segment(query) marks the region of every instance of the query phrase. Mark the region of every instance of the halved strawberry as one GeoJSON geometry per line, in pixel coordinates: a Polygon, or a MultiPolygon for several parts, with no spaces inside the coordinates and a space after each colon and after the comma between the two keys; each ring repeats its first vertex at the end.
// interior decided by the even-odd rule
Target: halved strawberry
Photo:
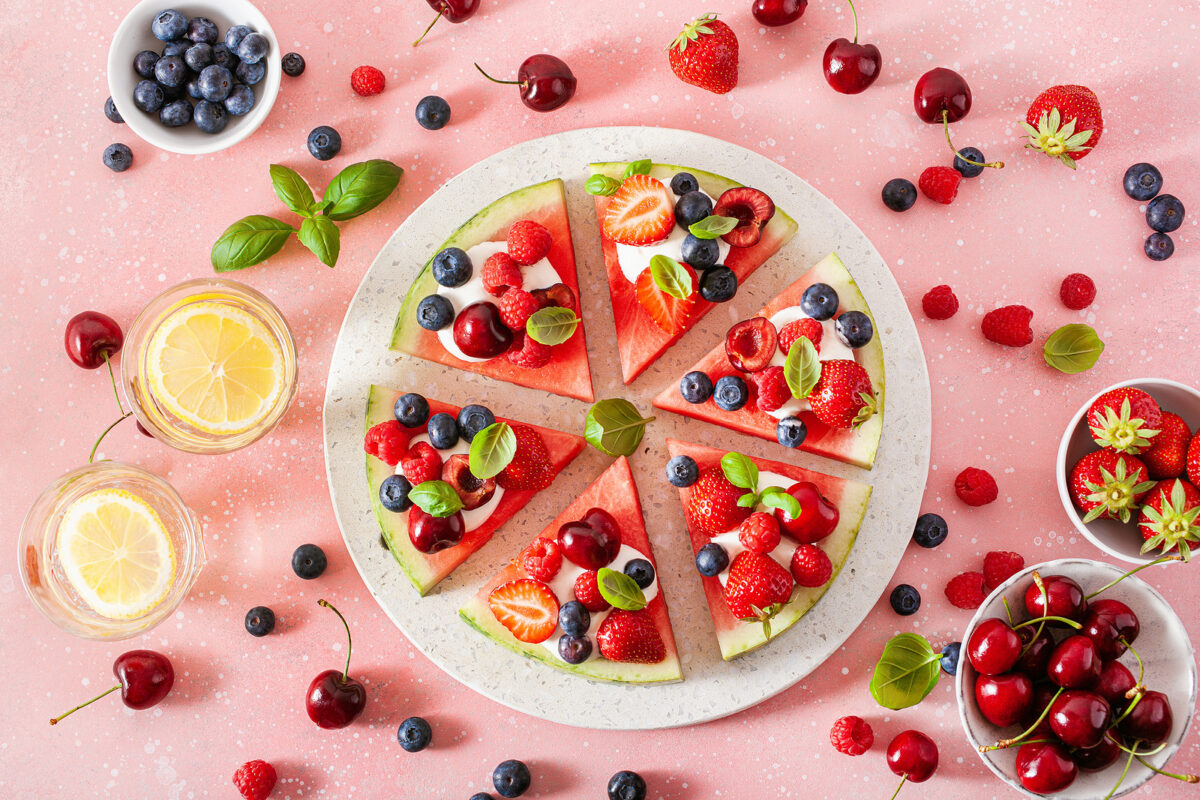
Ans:
{"type": "Polygon", "coordinates": [[[629,245],[648,245],[665,239],[675,226],[674,199],[669,190],[658,180],[647,175],[634,175],[625,179],[609,202],[602,224],[604,235],[618,243],[629,245]]]}
{"type": "Polygon", "coordinates": [[[722,239],[732,246],[741,247],[749,247],[757,244],[761,237],[761,231],[775,214],[775,206],[770,197],[760,190],[748,187],[735,187],[727,190],[719,197],[714,207],[713,215],[737,218],[738,224],[733,230],[723,235],[722,239]]]}
{"type": "Polygon", "coordinates": [[[539,643],[548,639],[557,627],[559,605],[555,594],[547,584],[531,578],[522,578],[502,584],[491,591],[488,597],[488,605],[494,617],[520,641],[530,643],[539,643]]]}
{"type": "Polygon", "coordinates": [[[697,301],[697,282],[695,273],[689,265],[680,263],[691,278],[692,291],[686,298],[680,299],[660,290],[654,283],[649,268],[644,269],[639,275],[635,284],[635,296],[655,324],[669,334],[675,334],[685,329],[691,320],[697,301]]]}

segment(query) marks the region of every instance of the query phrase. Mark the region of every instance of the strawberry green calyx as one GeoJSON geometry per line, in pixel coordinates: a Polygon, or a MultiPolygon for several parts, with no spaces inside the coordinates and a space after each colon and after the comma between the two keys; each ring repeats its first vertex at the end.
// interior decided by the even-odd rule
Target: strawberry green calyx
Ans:
{"type": "Polygon", "coordinates": [[[1141,526],[1154,534],[1144,542],[1140,552],[1144,554],[1158,547],[1164,554],[1177,549],[1183,560],[1188,561],[1191,556],[1189,543],[1200,543],[1200,526],[1196,523],[1200,515],[1200,504],[1189,508],[1183,482],[1176,479],[1169,497],[1162,497],[1161,510],[1155,509],[1150,503],[1144,506],[1142,512],[1146,520],[1141,526]]]}
{"type": "Polygon", "coordinates": [[[1103,419],[1100,423],[1089,426],[1093,439],[1101,446],[1119,452],[1138,455],[1151,446],[1150,439],[1161,432],[1147,428],[1144,419],[1132,417],[1131,403],[1127,398],[1122,401],[1119,412],[1105,407],[1103,419]]]}
{"type": "Polygon", "coordinates": [[[871,418],[878,410],[877,400],[872,394],[865,392],[859,392],[859,399],[863,402],[863,406],[859,410],[853,420],[852,427],[857,428],[871,418]]]}
{"type": "Polygon", "coordinates": [[[739,618],[741,622],[752,623],[761,623],[765,638],[769,640],[771,637],[771,620],[782,610],[786,603],[774,603],[760,610],[757,606],[751,606],[751,610],[755,616],[739,618]]]}
{"type": "Polygon", "coordinates": [[[1086,144],[1092,136],[1093,130],[1075,132],[1076,120],[1073,118],[1064,124],[1058,107],[1040,115],[1036,128],[1027,122],[1021,122],[1028,134],[1027,148],[1039,150],[1048,155],[1057,158],[1065,165],[1072,169],[1076,168],[1075,160],[1071,154],[1084,152],[1091,148],[1086,144]]]}
{"type": "Polygon", "coordinates": [[[1103,483],[1086,482],[1086,487],[1089,492],[1086,499],[1097,504],[1084,516],[1083,521],[1087,523],[1103,516],[1116,519],[1126,523],[1130,521],[1132,511],[1138,509],[1138,498],[1154,486],[1155,481],[1136,482],[1141,471],[1135,469],[1132,475],[1128,473],[1124,459],[1119,457],[1113,473],[1102,467],[1098,469],[1103,483]]]}
{"type": "Polygon", "coordinates": [[[708,24],[717,18],[717,13],[709,12],[686,24],[680,34],[667,46],[665,50],[677,49],[681,52],[685,50],[689,43],[698,39],[703,35],[711,35],[714,31],[708,24]]]}

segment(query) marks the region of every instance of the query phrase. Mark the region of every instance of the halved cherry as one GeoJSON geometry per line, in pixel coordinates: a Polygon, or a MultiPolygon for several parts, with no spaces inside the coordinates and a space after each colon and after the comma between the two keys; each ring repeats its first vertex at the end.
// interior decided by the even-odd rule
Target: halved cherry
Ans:
{"type": "Polygon", "coordinates": [[[766,317],[754,317],[735,324],[728,331],[725,344],[726,354],[733,367],[744,372],[755,372],[763,369],[769,365],[778,348],[778,334],[773,324],[766,317]]]}
{"type": "Polygon", "coordinates": [[[543,289],[535,289],[531,291],[532,296],[538,301],[540,307],[544,308],[553,306],[565,308],[575,311],[577,307],[576,295],[570,287],[560,282],[543,289]]]}
{"type": "Polygon", "coordinates": [[[732,246],[741,247],[751,247],[760,240],[762,228],[768,223],[775,213],[775,206],[771,198],[762,191],[748,187],[735,187],[725,191],[718,199],[714,207],[713,214],[718,216],[731,217],[738,219],[738,225],[731,231],[723,235],[722,239],[732,246]]]}
{"type": "Polygon", "coordinates": [[[494,479],[480,479],[471,472],[469,466],[469,455],[457,454],[450,457],[444,464],[441,479],[455,489],[462,501],[464,510],[473,510],[489,502],[495,493],[496,483],[494,479]]]}

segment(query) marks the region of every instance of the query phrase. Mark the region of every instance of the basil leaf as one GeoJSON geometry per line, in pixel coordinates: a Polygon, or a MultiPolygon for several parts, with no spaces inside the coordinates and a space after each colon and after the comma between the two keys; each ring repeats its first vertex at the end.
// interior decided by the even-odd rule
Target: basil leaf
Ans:
{"type": "Polygon", "coordinates": [[[461,510],[463,506],[462,501],[455,489],[447,483],[440,480],[432,480],[419,483],[410,490],[408,497],[417,506],[430,515],[436,517],[449,517],[461,510]]]}
{"type": "Polygon", "coordinates": [[[298,232],[298,240],[319,258],[321,262],[330,267],[335,266],[340,252],[340,231],[330,218],[323,216],[316,216],[304,220],[298,232]]]}
{"type": "Polygon", "coordinates": [[[803,399],[808,397],[819,380],[821,373],[821,365],[817,351],[811,341],[806,337],[801,337],[792,344],[784,363],[784,374],[785,380],[795,399],[803,399]]]}
{"type": "Polygon", "coordinates": [[[289,209],[298,214],[308,216],[312,214],[315,203],[313,192],[304,179],[297,172],[283,165],[273,164],[268,167],[275,192],[280,199],[289,209]]]}
{"type": "Polygon", "coordinates": [[[652,163],[650,159],[641,159],[629,163],[624,172],[623,178],[628,178],[634,175],[648,175],[652,167],[652,163]]]}
{"type": "Polygon", "coordinates": [[[510,425],[503,422],[495,422],[477,433],[471,442],[469,450],[469,470],[475,477],[485,480],[498,475],[514,458],[517,447],[517,439],[510,425]]]}
{"type": "Polygon", "coordinates": [[[660,290],[676,299],[685,299],[693,293],[693,287],[692,276],[681,263],[667,256],[655,255],[650,260],[649,268],[654,285],[660,290]]]}
{"type": "Polygon", "coordinates": [[[636,407],[629,401],[622,398],[613,398],[600,401],[591,407],[587,413],[585,425],[585,440],[599,450],[610,456],[628,456],[633,454],[642,440],[646,424],[654,420],[654,417],[642,418],[636,407]]]}
{"type": "Polygon", "coordinates": [[[726,479],[736,487],[747,489],[751,492],[757,492],[759,473],[756,464],[750,459],[744,455],[736,452],[727,452],[721,459],[720,463],[726,479]]]}
{"type": "Polygon", "coordinates": [[[925,638],[914,633],[901,633],[894,637],[886,644],[875,668],[870,684],[870,693],[882,707],[897,710],[916,705],[928,695],[937,684],[940,673],[938,662],[940,657],[925,638]]]}
{"type": "Polygon", "coordinates": [[[602,567],[597,574],[597,583],[601,596],[612,606],[619,609],[631,611],[637,611],[643,609],[647,604],[643,591],[630,576],[607,567],[602,567]]]}
{"type": "Polygon", "coordinates": [[[789,519],[796,519],[800,517],[802,510],[799,501],[780,487],[773,486],[765,489],[762,494],[760,502],[767,507],[783,511],[789,519]]]}
{"type": "Polygon", "coordinates": [[[736,503],[737,507],[748,508],[754,508],[760,503],[760,496],[755,492],[751,491],[744,494],[739,497],[736,503]]]}
{"type": "Polygon", "coordinates": [[[1094,366],[1106,346],[1093,328],[1085,324],[1075,323],[1063,326],[1050,335],[1043,348],[1045,361],[1050,366],[1066,374],[1075,374],[1086,371],[1094,366]]]}
{"type": "Polygon", "coordinates": [[[611,196],[617,192],[622,182],[605,175],[601,174],[594,174],[585,181],[584,188],[591,195],[611,196]]]}
{"type": "Polygon", "coordinates": [[[396,189],[403,173],[402,169],[390,161],[379,159],[349,165],[335,176],[324,193],[323,202],[333,201],[325,213],[332,220],[343,221],[360,215],[378,206],[396,189]]]}
{"type": "Polygon", "coordinates": [[[242,269],[266,260],[281,249],[295,229],[286,223],[266,215],[252,215],[235,222],[225,230],[212,247],[210,259],[215,272],[224,272],[242,269]]]}
{"type": "Polygon", "coordinates": [[[739,222],[738,218],[715,215],[709,215],[703,219],[691,224],[688,229],[691,234],[701,239],[715,239],[734,230],[739,222]]]}
{"type": "Polygon", "coordinates": [[[541,344],[552,346],[564,343],[573,336],[580,322],[573,310],[566,308],[554,306],[550,306],[537,311],[527,319],[526,334],[541,344]]]}

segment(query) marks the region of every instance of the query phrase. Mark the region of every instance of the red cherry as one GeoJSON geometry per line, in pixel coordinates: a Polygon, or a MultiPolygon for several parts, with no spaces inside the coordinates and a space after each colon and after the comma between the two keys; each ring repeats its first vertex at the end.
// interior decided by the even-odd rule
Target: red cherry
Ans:
{"type": "Polygon", "coordinates": [[[728,360],[735,369],[749,373],[758,371],[767,367],[778,349],[778,336],[776,328],[767,318],[757,316],[736,323],[728,330],[725,340],[725,349],[728,360]]]}
{"type": "MultiPolygon", "coordinates": [[[[1040,680],[1045,676],[1050,656],[1056,643],[1048,632],[1044,631],[1033,639],[1031,643],[1024,644],[1024,650],[1013,667],[1014,670],[1027,675],[1033,680],[1040,680]]],[[[1025,641],[1029,636],[1033,636],[1033,628],[1021,628],[1022,640],[1025,641]]]]}
{"type": "Polygon", "coordinates": [[[1078,769],[1063,746],[1059,743],[1037,742],[1023,745],[1018,751],[1016,762],[1017,775],[1023,787],[1032,792],[1039,794],[1053,794],[1066,788],[1074,781],[1078,773],[1078,769]]]}
{"type": "Polygon", "coordinates": [[[558,108],[566,103],[574,96],[577,86],[577,79],[566,63],[555,56],[544,54],[538,54],[525,59],[519,67],[516,81],[499,80],[490,76],[477,63],[475,66],[483,76],[492,82],[519,86],[522,102],[533,111],[547,112],[558,108]]]}
{"type": "Polygon", "coordinates": [[[1081,770],[1089,772],[1098,772],[1113,764],[1122,754],[1119,744],[1113,737],[1115,732],[1108,732],[1097,746],[1090,748],[1076,749],[1071,752],[1071,758],[1081,770]]]}
{"type": "Polygon", "coordinates": [[[415,504],[409,511],[408,535],[413,546],[421,553],[430,554],[441,551],[458,544],[465,534],[465,522],[461,511],[445,517],[438,517],[428,514],[415,504]]]}
{"type": "Polygon", "coordinates": [[[928,780],[934,773],[938,765],[938,747],[927,735],[915,730],[908,730],[897,735],[888,746],[886,757],[888,765],[892,772],[908,781],[919,783],[928,780]]]}
{"type": "Polygon", "coordinates": [[[589,570],[597,570],[610,564],[619,554],[622,542],[620,528],[615,519],[605,509],[593,508],[587,511],[580,520],[567,523],[561,526],[558,532],[558,540],[564,556],[577,565],[589,570]]]}
{"type": "Polygon", "coordinates": [[[805,12],[808,0],[754,0],[751,10],[754,17],[760,24],[772,27],[788,25],[798,20],[805,12]]]}
{"type": "Polygon", "coordinates": [[[70,359],[77,365],[86,369],[97,369],[120,350],[123,344],[123,334],[121,328],[111,317],[96,311],[84,311],[76,315],[67,323],[64,340],[65,348],[70,359]]]}
{"type": "Polygon", "coordinates": [[[1057,685],[1066,689],[1090,689],[1097,685],[1102,670],[1103,664],[1092,641],[1083,635],[1072,635],[1060,642],[1052,652],[1047,667],[1047,674],[1057,685]]]}
{"type": "Polygon", "coordinates": [[[976,671],[984,675],[999,675],[1012,669],[1020,656],[1023,645],[1021,638],[1007,623],[998,618],[991,618],[981,622],[969,637],[967,649],[969,658],[976,671]]]}
{"type": "Polygon", "coordinates": [[[976,680],[974,691],[976,703],[982,715],[990,722],[999,727],[1005,727],[1015,724],[1024,718],[1033,706],[1034,692],[1032,681],[1022,673],[1009,673],[1002,675],[979,675],[976,680]]]}
{"type": "Polygon", "coordinates": [[[433,20],[417,40],[412,43],[414,47],[420,43],[433,27],[439,19],[443,17],[452,23],[460,23],[471,17],[478,9],[480,0],[426,0],[427,4],[439,14],[433,20]]]}
{"type": "Polygon", "coordinates": [[[1144,744],[1153,747],[1165,741],[1172,731],[1173,725],[1173,715],[1168,698],[1163,693],[1156,691],[1147,691],[1118,725],[1119,731],[1127,741],[1139,741],[1144,744]]]}
{"type": "Polygon", "coordinates": [[[916,84],[914,92],[914,106],[918,117],[927,123],[942,124],[944,113],[948,122],[955,122],[966,116],[970,109],[972,101],[971,90],[963,77],[953,70],[939,67],[925,73],[916,84]]]}
{"type": "Polygon", "coordinates": [[[1140,632],[1140,625],[1137,615],[1125,604],[1114,599],[1102,598],[1092,603],[1084,619],[1081,633],[1091,639],[1102,659],[1111,660],[1120,657],[1135,640],[1140,632]]]}
{"type": "Polygon", "coordinates": [[[489,502],[494,495],[496,487],[494,478],[483,480],[478,478],[470,471],[468,454],[454,454],[444,464],[441,479],[455,489],[463,503],[463,509],[470,510],[478,508],[489,502]]]}
{"type": "Polygon", "coordinates": [[[852,1],[850,5],[854,21],[854,36],[852,41],[843,37],[836,39],[829,44],[823,55],[823,71],[826,80],[833,89],[844,94],[857,94],[868,88],[879,76],[882,65],[882,56],[877,46],[873,44],[859,44],[858,39],[859,28],[857,14],[852,1]]]}
{"type": "Polygon", "coordinates": [[[513,342],[513,332],[502,323],[498,307],[493,303],[484,301],[472,304],[463,309],[453,321],[453,338],[455,343],[463,353],[473,358],[490,359],[505,353],[513,342]]]}
{"type": "Polygon", "coordinates": [[[339,729],[347,726],[362,713],[366,704],[366,694],[364,685],[357,680],[349,677],[348,673],[352,644],[349,627],[341,613],[325,600],[319,599],[318,604],[334,611],[342,622],[347,634],[347,654],[345,668],[341,671],[334,669],[320,672],[309,685],[305,701],[306,710],[310,719],[320,727],[326,729],[339,729]]]}
{"type": "Polygon", "coordinates": [[[1099,679],[1092,690],[1105,699],[1116,713],[1124,711],[1131,699],[1127,697],[1127,693],[1135,688],[1137,682],[1132,672],[1124,665],[1117,661],[1109,661],[1104,663],[1099,679]]]}
{"type": "Polygon", "coordinates": [[[172,687],[174,678],[173,667],[166,656],[150,650],[132,650],[121,655],[114,661],[113,672],[120,683],[60,716],[50,720],[50,724],[54,725],[74,712],[119,689],[124,705],[135,710],[142,710],[152,707],[164,699],[172,687]]]}
{"type": "Polygon", "coordinates": [[[811,482],[803,481],[792,485],[785,491],[799,502],[801,509],[800,515],[793,519],[780,509],[776,509],[774,513],[782,531],[802,544],[812,544],[826,537],[837,528],[840,517],[838,507],[822,496],[817,486],[811,482]]]}
{"type": "MultiPolygon", "coordinates": [[[[1042,594],[1036,583],[1032,583],[1026,591],[1024,599],[1026,610],[1034,618],[1045,616],[1056,616],[1081,622],[1088,607],[1083,590],[1074,580],[1064,576],[1052,575],[1041,579],[1046,591],[1046,603],[1042,602],[1042,594]]],[[[1061,623],[1051,622],[1048,625],[1061,627],[1061,623]]]]}
{"type": "Polygon", "coordinates": [[[1100,745],[1111,718],[1111,709],[1107,701],[1098,695],[1087,691],[1072,690],[1062,692],[1052,704],[1048,716],[1052,732],[1067,746],[1077,748],[1092,748],[1100,745]]]}

